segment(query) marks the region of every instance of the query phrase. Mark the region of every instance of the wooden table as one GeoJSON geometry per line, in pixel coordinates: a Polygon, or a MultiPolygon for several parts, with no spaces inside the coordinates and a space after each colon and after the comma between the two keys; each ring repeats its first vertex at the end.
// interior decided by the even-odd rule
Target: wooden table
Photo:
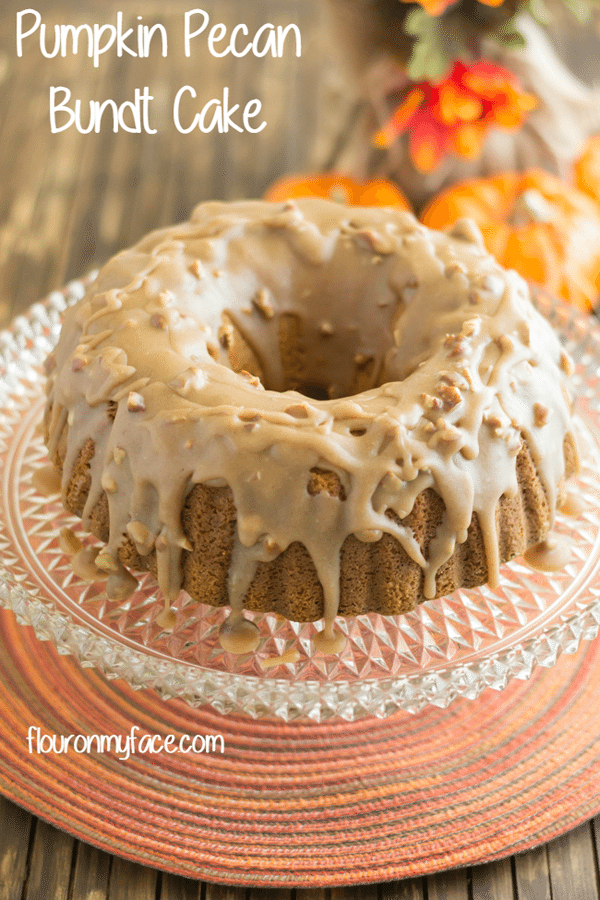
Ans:
{"type": "MultiPolygon", "coordinates": [[[[251,35],[262,23],[297,24],[302,36],[302,55],[298,59],[291,50],[281,58],[211,57],[205,40],[196,39],[189,59],[183,53],[183,13],[193,5],[177,0],[123,0],[119,2],[60,0],[36,4],[48,29],[47,45],[51,50],[54,23],[114,22],[119,9],[129,23],[164,24],[170,42],[166,59],[156,51],[148,60],[106,53],[97,66],[84,54],[46,59],[40,51],[39,32],[24,39],[22,57],[16,54],[16,13],[26,5],[4,0],[0,22],[0,326],[53,289],[89,270],[152,228],[186,218],[195,203],[204,199],[258,196],[273,178],[288,171],[329,167],[345,152],[357,106],[332,55],[323,0],[270,0],[257,4],[242,4],[233,0],[206,0],[203,5],[213,22],[247,22],[251,35]],[[50,87],[65,87],[84,102],[83,125],[87,123],[87,101],[112,98],[119,104],[134,97],[135,88],[150,88],[149,124],[157,133],[114,133],[107,117],[99,133],[81,134],[74,127],[52,134],[50,127],[50,87]],[[173,103],[178,88],[195,85],[197,102],[188,95],[181,111],[187,125],[195,111],[229,86],[231,104],[260,99],[266,127],[258,133],[179,132],[173,122],[173,103]]],[[[252,897],[294,898],[342,897],[468,900],[586,900],[599,897],[598,838],[597,821],[588,823],[544,847],[489,865],[453,871],[426,878],[355,888],[292,891],[227,888],[181,879],[113,857],[81,843],[0,797],[0,900],[84,900],[174,900],[252,897]]],[[[31,15],[22,21],[30,29],[35,22],[31,15]]]]}

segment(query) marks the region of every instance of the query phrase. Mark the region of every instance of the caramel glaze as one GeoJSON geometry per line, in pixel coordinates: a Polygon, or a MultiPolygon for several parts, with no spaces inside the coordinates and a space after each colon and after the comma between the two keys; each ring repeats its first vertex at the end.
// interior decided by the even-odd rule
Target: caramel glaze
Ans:
{"type": "Polygon", "coordinates": [[[564,515],[575,518],[580,517],[585,511],[587,507],[584,499],[579,495],[571,491],[568,491],[558,504],[558,508],[564,515]]]}
{"type": "Polygon", "coordinates": [[[514,459],[526,440],[553,515],[565,474],[563,442],[570,429],[569,362],[547,322],[532,308],[526,283],[513,271],[504,271],[484,249],[480,234],[469,222],[460,222],[448,236],[428,230],[409,214],[391,209],[355,209],[317,199],[275,205],[259,201],[200,204],[189,222],[150,234],[132,249],[120,253],[104,267],[82,301],[67,311],[58,347],[48,361],[48,399],[45,422],[50,456],[56,460],[61,445],[63,499],[81,449],[90,438],[95,446],[82,524],[89,530],[93,510],[104,494],[108,501],[109,537],[91,564],[118,583],[128,578],[118,554],[127,536],[142,557],[155,548],[159,586],[169,603],[182,588],[182,556],[192,549],[182,527],[181,508],[195,484],[230,486],[237,517],[229,587],[232,626],[242,621],[244,598],[260,562],[272,560],[295,541],[305,545],[313,561],[325,595],[323,644],[337,643],[332,624],[339,608],[340,548],[349,534],[368,542],[392,534],[424,572],[424,597],[436,596],[436,573],[466,536],[474,512],[482,530],[490,584],[496,584],[499,564],[496,518],[497,501],[518,491],[514,459]],[[418,495],[432,487],[442,499],[446,510],[425,558],[406,520],[418,495]],[[341,486],[339,493],[308,490],[313,471],[334,472],[341,486]],[[282,337],[300,327],[305,341],[290,364],[282,353],[282,337]]]}
{"type": "Polygon", "coordinates": [[[571,559],[571,547],[567,540],[562,536],[550,533],[544,540],[533,545],[527,549],[524,555],[524,559],[532,568],[547,572],[557,571],[564,568],[571,559]]]}
{"type": "Polygon", "coordinates": [[[61,478],[55,467],[51,465],[47,465],[37,470],[33,475],[32,482],[35,489],[41,496],[48,497],[60,494],[61,490],[61,478]]]}

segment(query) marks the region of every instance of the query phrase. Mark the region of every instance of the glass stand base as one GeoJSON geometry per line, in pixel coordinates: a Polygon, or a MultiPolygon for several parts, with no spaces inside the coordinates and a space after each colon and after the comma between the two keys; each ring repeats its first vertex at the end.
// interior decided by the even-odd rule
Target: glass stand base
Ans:
{"type": "Polygon", "coordinates": [[[207,704],[220,713],[241,713],[256,718],[353,721],[365,716],[385,717],[400,709],[414,713],[429,706],[444,708],[460,697],[476,698],[486,687],[503,688],[513,679],[527,679],[537,665],[553,666],[562,651],[575,652],[580,642],[597,636],[600,619],[600,455],[600,327],[592,320],[542,297],[537,300],[561,334],[577,365],[577,430],[584,467],[573,488],[585,508],[577,520],[559,516],[557,529],[572,546],[571,562],[558,573],[535,572],[519,559],[502,568],[499,590],[465,590],[423,605],[409,615],[393,617],[368,615],[338,621],[348,640],[342,653],[328,656],[315,650],[313,637],[320,625],[291,623],[273,614],[252,615],[262,636],[257,651],[240,657],[224,652],[218,641],[219,627],[229,611],[198,604],[183,592],[174,606],[177,616],[173,632],[165,632],[156,620],[164,605],[152,577],[143,575],[138,591],[124,603],[109,600],[100,584],[87,585],[74,575],[69,558],[59,547],[59,531],[66,525],[79,532],[79,523],[65,513],[58,498],[49,499],[36,492],[33,476],[47,460],[39,428],[44,402],[43,360],[57,339],[63,309],[83,292],[84,284],[76,282],[16,320],[11,331],[0,334],[0,472],[0,604],[14,611],[22,624],[31,624],[39,638],[53,641],[61,654],[70,654],[84,666],[97,666],[108,678],[123,677],[135,688],[150,687],[164,698],[177,697],[193,707],[207,704]]]}

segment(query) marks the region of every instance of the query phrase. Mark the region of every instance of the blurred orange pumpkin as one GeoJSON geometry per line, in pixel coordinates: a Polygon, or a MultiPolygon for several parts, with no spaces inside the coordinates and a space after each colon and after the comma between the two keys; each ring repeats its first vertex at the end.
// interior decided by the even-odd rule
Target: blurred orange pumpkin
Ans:
{"type": "Polygon", "coordinates": [[[580,158],[575,162],[574,169],[575,183],[578,188],[593,198],[595,201],[600,203],[600,134],[589,139],[580,158]]]}
{"type": "Polygon", "coordinates": [[[346,204],[360,206],[392,206],[411,211],[410,202],[395,185],[383,179],[370,180],[363,183],[341,174],[327,172],[294,175],[282,178],[272,184],[265,193],[265,199],[276,201],[294,200],[303,197],[318,197],[346,204]]]}
{"type": "Polygon", "coordinates": [[[510,172],[485,179],[472,180],[453,186],[435,198],[423,212],[422,221],[426,226],[442,229],[465,217],[472,218],[480,228],[487,248],[503,266],[517,270],[528,281],[537,283],[576,306],[588,311],[595,306],[600,292],[600,207],[582,191],[541,170],[532,170],[524,173],[510,172]]]}

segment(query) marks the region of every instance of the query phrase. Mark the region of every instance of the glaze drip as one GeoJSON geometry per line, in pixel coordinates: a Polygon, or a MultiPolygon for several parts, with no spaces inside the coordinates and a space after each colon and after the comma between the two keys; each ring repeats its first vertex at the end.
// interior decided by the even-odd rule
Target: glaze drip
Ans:
{"type": "Polygon", "coordinates": [[[528,548],[524,555],[525,560],[532,568],[547,572],[559,571],[565,567],[571,558],[571,547],[566,539],[562,536],[550,533],[544,540],[528,548]]]}

